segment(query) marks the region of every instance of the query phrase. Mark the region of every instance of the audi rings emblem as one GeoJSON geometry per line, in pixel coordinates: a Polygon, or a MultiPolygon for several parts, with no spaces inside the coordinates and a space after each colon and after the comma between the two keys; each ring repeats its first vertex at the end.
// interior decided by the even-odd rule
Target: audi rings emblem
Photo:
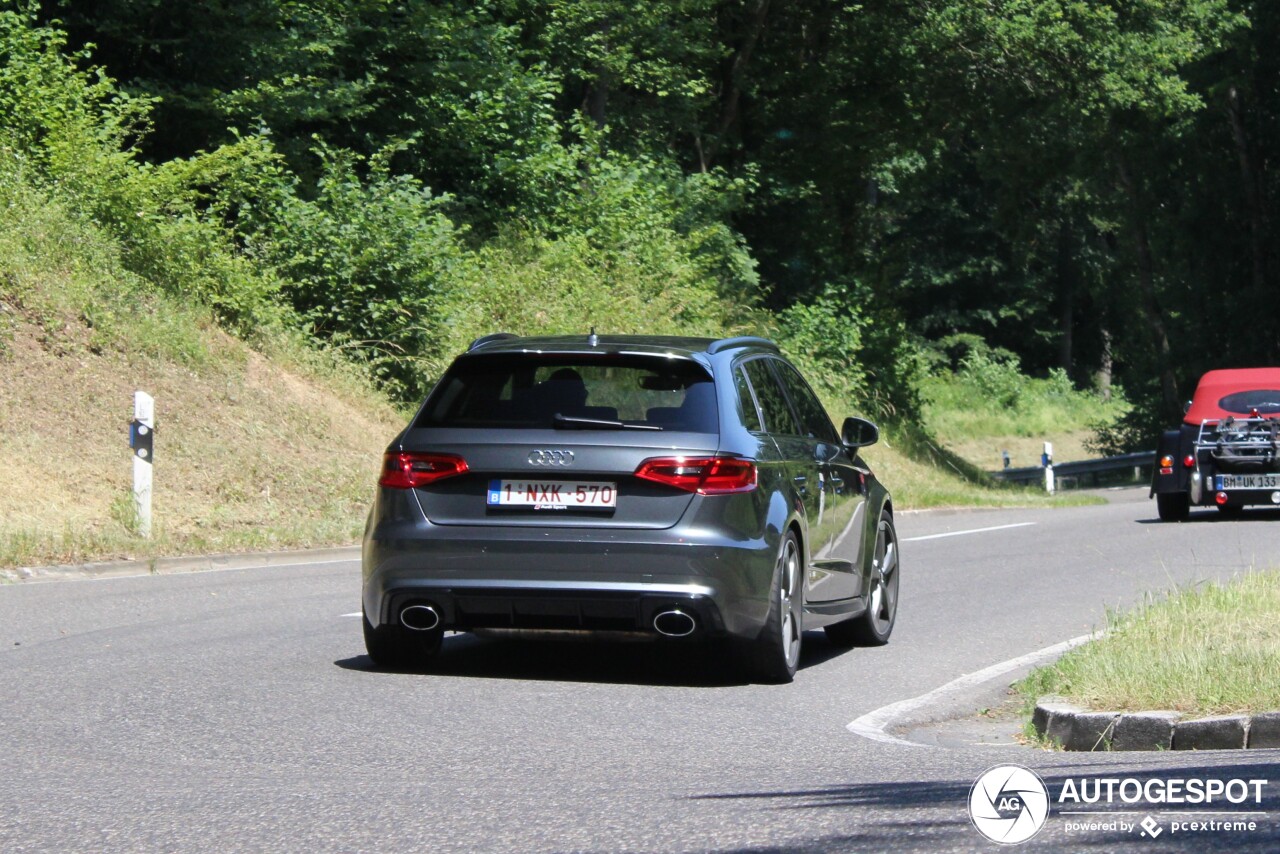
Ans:
{"type": "Polygon", "coordinates": [[[572,464],[574,459],[574,453],[569,450],[538,449],[531,451],[528,457],[528,461],[531,465],[552,466],[568,466],[572,464]]]}

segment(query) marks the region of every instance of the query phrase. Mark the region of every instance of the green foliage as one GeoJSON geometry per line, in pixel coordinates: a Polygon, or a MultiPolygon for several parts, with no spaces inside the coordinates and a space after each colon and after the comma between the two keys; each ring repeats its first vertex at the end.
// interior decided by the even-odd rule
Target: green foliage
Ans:
{"type": "Polygon", "coordinates": [[[0,154],[0,314],[13,323],[19,315],[46,329],[46,344],[60,352],[92,351],[126,351],[143,356],[158,356],[198,369],[216,360],[203,339],[202,330],[213,323],[205,306],[185,303],[157,292],[123,264],[119,242],[94,223],[88,222],[63,199],[34,184],[26,167],[9,153],[0,154]],[[66,336],[67,327],[86,327],[87,337],[82,340],[66,336]]]}
{"type": "Polygon", "coordinates": [[[245,333],[277,327],[283,317],[273,298],[277,283],[245,261],[236,250],[233,238],[209,203],[210,188],[232,175],[252,172],[273,159],[261,140],[248,140],[209,154],[155,166],[138,161],[131,142],[146,130],[150,101],[124,95],[102,69],[81,69],[85,54],[67,53],[64,35],[56,29],[33,26],[28,15],[0,10],[0,55],[5,60],[0,75],[0,107],[5,116],[0,138],[23,166],[28,180],[36,181],[96,225],[101,225],[119,240],[123,267],[162,290],[209,305],[224,319],[245,333]]]}
{"type": "MultiPolygon", "coordinates": [[[[1036,376],[1058,367],[1082,387],[1101,369],[1144,400],[1171,370],[1184,385],[1208,366],[1205,316],[1252,334],[1230,336],[1211,352],[1235,364],[1272,361],[1280,350],[1280,321],[1251,309],[1272,299],[1280,186],[1264,155],[1280,140],[1274,52],[1280,14],[1255,0],[996,0],[990,3],[835,4],[819,0],[767,3],[481,0],[392,5],[384,0],[224,0],[178,5],[157,0],[7,3],[0,29],[0,135],[43,184],[119,239],[124,266],[153,286],[203,303],[240,334],[268,338],[298,311],[319,335],[366,365],[396,394],[413,395],[456,337],[512,317],[532,329],[631,326],[637,301],[663,307],[663,328],[776,331],[809,351],[821,340],[824,395],[860,394],[857,406],[881,414],[916,417],[915,380],[926,363],[917,343],[967,333],[1012,352],[1036,376]],[[526,315],[512,294],[516,284],[569,306],[555,322],[526,315]],[[486,320],[475,306],[511,307],[486,320]]],[[[971,374],[1007,404],[1020,392],[1005,362],[972,367],[971,374]]]]}
{"type": "Polygon", "coordinates": [[[1117,455],[1145,451],[1153,451],[1157,444],[1161,432],[1177,426],[1164,420],[1159,409],[1150,405],[1135,404],[1133,408],[1116,419],[1107,421],[1096,421],[1090,424],[1093,435],[1083,443],[1090,452],[1103,456],[1117,455]]]}
{"type": "Polygon", "coordinates": [[[304,199],[296,190],[279,194],[275,208],[256,212],[252,245],[255,256],[270,266],[285,282],[283,292],[316,337],[370,364],[373,376],[393,395],[406,399],[420,397],[426,389],[421,363],[439,355],[442,298],[471,256],[462,245],[461,233],[442,210],[447,199],[436,198],[413,177],[389,175],[387,156],[370,162],[367,177],[358,174],[358,158],[350,153],[322,149],[318,151],[323,167],[315,199],[304,199]]]}
{"type": "Polygon", "coordinates": [[[851,309],[843,306],[829,295],[824,295],[813,302],[796,304],[778,313],[775,339],[811,379],[819,395],[829,402],[828,408],[847,407],[850,401],[864,401],[868,399],[868,376],[859,358],[863,348],[862,333],[866,322],[851,309]]]}
{"type": "Polygon", "coordinates": [[[539,220],[507,226],[475,253],[459,271],[442,316],[449,320],[441,334],[455,352],[472,337],[499,329],[525,334],[585,333],[592,326],[602,333],[631,334],[657,333],[717,336],[756,326],[756,281],[753,263],[737,235],[727,228],[710,202],[724,203],[718,185],[724,177],[712,174],[684,178],[667,163],[585,148],[577,149],[583,163],[575,181],[563,190],[556,207],[539,220]]]}
{"type": "Polygon", "coordinates": [[[1095,393],[1078,391],[1064,371],[1052,368],[1044,379],[1025,376],[1014,354],[990,348],[975,336],[952,336],[933,351],[929,375],[921,381],[921,396],[926,400],[925,419],[931,429],[953,441],[987,437],[1042,437],[1101,423],[1110,423],[1128,408],[1118,392],[1109,403],[1095,393]]]}
{"type": "Polygon", "coordinates": [[[60,166],[81,165],[87,160],[100,169],[117,171],[131,159],[127,144],[145,129],[149,100],[124,95],[101,69],[85,71],[79,67],[90,59],[87,51],[71,51],[61,30],[36,25],[36,17],[29,12],[0,7],[0,142],[27,159],[42,173],[57,173],[60,166]]]}

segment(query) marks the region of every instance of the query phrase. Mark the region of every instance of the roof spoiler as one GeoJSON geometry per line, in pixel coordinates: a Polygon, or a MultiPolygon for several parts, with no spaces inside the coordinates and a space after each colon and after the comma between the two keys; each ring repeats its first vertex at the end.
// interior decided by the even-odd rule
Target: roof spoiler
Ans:
{"type": "Polygon", "coordinates": [[[480,337],[471,342],[467,349],[467,352],[473,352],[495,342],[519,337],[511,333],[498,332],[480,337]]]}
{"type": "Polygon", "coordinates": [[[776,352],[780,352],[778,345],[772,341],[761,337],[751,336],[741,336],[716,340],[707,349],[707,354],[712,355],[730,348],[749,346],[761,347],[776,352]]]}

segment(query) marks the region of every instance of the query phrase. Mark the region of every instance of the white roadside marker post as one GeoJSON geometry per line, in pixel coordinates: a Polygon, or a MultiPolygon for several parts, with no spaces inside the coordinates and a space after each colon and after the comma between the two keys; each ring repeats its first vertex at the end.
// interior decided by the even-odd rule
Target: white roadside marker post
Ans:
{"type": "Polygon", "coordinates": [[[1055,480],[1053,468],[1053,458],[1052,460],[1053,448],[1051,442],[1045,441],[1043,447],[1042,460],[1042,464],[1044,468],[1045,486],[1047,493],[1051,495],[1055,493],[1055,480]]]}
{"type": "Polygon", "coordinates": [[[151,538],[154,440],[154,399],[146,392],[136,391],[134,397],[134,418],[130,426],[130,446],[133,451],[133,493],[138,525],[138,535],[144,538],[151,538]]]}

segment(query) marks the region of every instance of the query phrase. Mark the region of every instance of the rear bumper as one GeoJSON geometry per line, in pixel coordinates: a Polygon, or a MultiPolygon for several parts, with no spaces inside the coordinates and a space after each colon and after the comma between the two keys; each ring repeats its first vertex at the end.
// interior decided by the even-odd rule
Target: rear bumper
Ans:
{"type": "Polygon", "coordinates": [[[1221,483],[1221,476],[1233,477],[1239,473],[1229,472],[1215,472],[1211,466],[1180,474],[1178,478],[1168,477],[1156,482],[1151,495],[1180,492],[1185,493],[1191,506],[1214,506],[1218,504],[1217,497],[1218,493],[1226,493],[1226,506],[1269,505],[1280,505],[1280,472],[1273,471],[1261,472],[1255,470],[1251,473],[1268,478],[1265,484],[1243,487],[1221,483]]]}
{"type": "Polygon", "coordinates": [[[661,613],[677,610],[695,619],[694,635],[721,636],[727,634],[723,617],[709,590],[695,586],[638,588],[628,585],[600,585],[592,588],[538,584],[515,586],[509,582],[457,586],[422,582],[415,585],[388,590],[382,597],[384,620],[391,621],[409,604],[430,604],[440,613],[442,626],[448,630],[503,629],[578,631],[654,632],[654,619],[661,613]]]}
{"type": "Polygon", "coordinates": [[[777,545],[768,539],[734,540],[703,531],[674,529],[576,532],[572,528],[532,529],[513,539],[509,528],[498,541],[492,528],[392,523],[373,528],[365,538],[363,556],[363,602],[365,613],[375,626],[396,621],[401,608],[414,601],[436,605],[445,629],[507,628],[653,631],[653,617],[664,610],[679,609],[694,616],[699,627],[694,636],[757,637],[767,616],[777,545]]]}

